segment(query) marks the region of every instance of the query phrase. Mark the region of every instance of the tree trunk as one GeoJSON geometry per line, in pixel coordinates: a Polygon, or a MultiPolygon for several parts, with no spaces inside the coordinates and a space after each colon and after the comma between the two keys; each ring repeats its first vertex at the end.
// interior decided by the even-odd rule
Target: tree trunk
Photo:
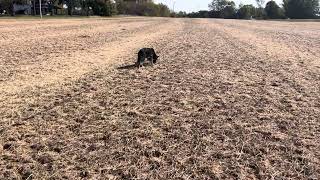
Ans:
{"type": "Polygon", "coordinates": [[[67,8],[68,12],[68,15],[71,16],[72,16],[72,8],[68,6],[68,10],[67,8]]]}
{"type": "Polygon", "coordinates": [[[40,17],[42,20],[42,0],[39,0],[39,11],[40,17]]]}
{"type": "Polygon", "coordinates": [[[53,5],[54,2],[52,0],[50,6],[51,10],[50,15],[53,16],[54,14],[54,3],[53,5]]]}
{"type": "Polygon", "coordinates": [[[10,11],[11,16],[15,16],[14,3],[11,3],[10,6],[10,10],[11,12],[10,11]]]}
{"type": "Polygon", "coordinates": [[[69,17],[70,16],[74,15],[73,14],[72,8],[73,9],[71,5],[69,5],[67,9],[69,17]]]}
{"type": "Polygon", "coordinates": [[[89,5],[87,3],[86,11],[86,15],[89,16],[89,5]]]}
{"type": "Polygon", "coordinates": [[[33,14],[35,17],[36,13],[35,0],[33,0],[33,14]]]}
{"type": "Polygon", "coordinates": [[[68,10],[68,15],[72,16],[73,14],[73,0],[68,0],[68,4],[67,7],[68,5],[67,12],[68,10]]]}

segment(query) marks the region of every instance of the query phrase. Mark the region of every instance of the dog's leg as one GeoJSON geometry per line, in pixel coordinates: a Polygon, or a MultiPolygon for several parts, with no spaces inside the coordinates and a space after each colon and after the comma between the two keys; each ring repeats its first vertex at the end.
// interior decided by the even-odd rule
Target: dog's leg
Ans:
{"type": "Polygon", "coordinates": [[[138,55],[138,59],[136,65],[138,68],[138,70],[141,66],[142,67],[145,57],[145,56],[139,53],[138,55]]]}
{"type": "Polygon", "coordinates": [[[143,61],[139,61],[137,64],[138,69],[142,67],[143,67],[143,61]]]}
{"type": "Polygon", "coordinates": [[[146,57],[144,55],[140,64],[140,65],[142,68],[145,61],[146,57]]]}
{"type": "Polygon", "coordinates": [[[151,55],[150,62],[151,62],[151,66],[153,66],[153,55],[151,55]]]}

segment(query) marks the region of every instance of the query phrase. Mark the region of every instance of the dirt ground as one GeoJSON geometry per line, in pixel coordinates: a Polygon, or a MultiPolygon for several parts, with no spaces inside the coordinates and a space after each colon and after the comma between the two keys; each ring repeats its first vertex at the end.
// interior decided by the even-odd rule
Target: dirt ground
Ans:
{"type": "Polygon", "coordinates": [[[0,179],[209,179],[320,179],[320,22],[242,21],[236,20],[144,18],[121,18],[95,19],[42,20],[0,20],[0,179]],[[147,65],[139,70],[132,67],[136,60],[136,52],[143,47],[153,47],[160,56],[159,62],[152,67],[147,65]]]}

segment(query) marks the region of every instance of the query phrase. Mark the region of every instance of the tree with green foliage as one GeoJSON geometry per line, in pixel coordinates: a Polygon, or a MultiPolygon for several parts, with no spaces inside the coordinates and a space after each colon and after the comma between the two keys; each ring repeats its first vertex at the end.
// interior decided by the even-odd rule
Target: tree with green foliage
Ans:
{"type": "Polygon", "coordinates": [[[238,18],[243,19],[249,19],[256,14],[255,13],[256,8],[252,5],[242,5],[238,11],[237,16],[238,14],[238,18]]]}
{"type": "Polygon", "coordinates": [[[217,16],[223,18],[235,18],[236,12],[235,3],[233,1],[225,0],[214,0],[208,5],[210,10],[209,14],[212,14],[208,16],[217,16]]]}
{"type": "Polygon", "coordinates": [[[170,8],[169,10],[168,6],[165,5],[161,3],[157,5],[159,9],[159,11],[158,16],[163,17],[169,17],[170,15],[170,8]]]}
{"type": "Polygon", "coordinates": [[[81,2],[80,6],[82,10],[82,12],[84,15],[89,16],[90,14],[90,8],[89,3],[85,0],[81,0],[81,2]]]}
{"type": "Polygon", "coordinates": [[[7,13],[12,14],[13,12],[13,1],[11,0],[1,0],[0,2],[2,11],[6,11],[7,13]]]}
{"type": "Polygon", "coordinates": [[[62,0],[49,0],[48,2],[50,15],[53,16],[54,15],[54,11],[55,9],[54,8],[56,4],[62,4],[63,3],[62,0]]]}
{"type": "Polygon", "coordinates": [[[197,12],[192,12],[188,14],[188,17],[193,18],[209,18],[209,11],[203,10],[201,10],[197,12]]]}
{"type": "Polygon", "coordinates": [[[183,11],[179,11],[176,15],[176,17],[181,17],[179,18],[186,17],[187,17],[187,13],[183,11]]]}
{"type": "Polygon", "coordinates": [[[4,11],[4,9],[2,4],[0,2],[0,16],[4,11]]]}
{"type": "Polygon", "coordinates": [[[67,6],[67,14],[70,16],[74,15],[73,14],[73,10],[75,6],[76,1],[75,3],[76,0],[64,0],[64,4],[68,5],[67,6]]]}
{"type": "MultiPolygon", "coordinates": [[[[143,16],[156,16],[169,17],[171,14],[170,10],[167,5],[161,4],[163,3],[157,4],[152,2],[138,3],[132,2],[128,2],[121,0],[116,0],[116,8],[119,14],[127,14],[143,16]]],[[[173,13],[172,16],[175,16],[173,13]]]]}
{"type": "Polygon", "coordinates": [[[208,6],[210,10],[217,11],[222,11],[229,3],[229,1],[227,0],[212,0],[212,1],[208,6]]]}
{"type": "Polygon", "coordinates": [[[319,0],[283,0],[283,6],[285,11],[285,15],[290,18],[295,19],[300,19],[315,18],[318,13],[319,15],[319,0]]]}
{"type": "Polygon", "coordinates": [[[228,19],[235,18],[236,16],[236,10],[235,3],[232,1],[228,1],[227,4],[222,11],[221,15],[222,15],[223,18],[228,19]]]}
{"type": "Polygon", "coordinates": [[[275,19],[283,18],[284,16],[282,10],[277,4],[275,1],[272,0],[270,1],[266,4],[265,11],[268,18],[275,19]]]}
{"type": "Polygon", "coordinates": [[[99,16],[111,16],[115,10],[115,8],[110,0],[92,0],[88,1],[88,6],[92,8],[93,14],[99,16]]]}
{"type": "Polygon", "coordinates": [[[67,15],[71,16],[75,13],[74,12],[75,7],[82,7],[83,5],[83,3],[87,3],[88,2],[83,2],[83,0],[48,0],[52,2],[50,3],[48,3],[54,6],[54,5],[57,1],[58,4],[62,4],[67,6],[67,15]]]}
{"type": "Polygon", "coordinates": [[[255,9],[255,18],[259,19],[263,19],[265,16],[265,14],[263,6],[265,2],[265,0],[256,0],[256,2],[258,6],[259,7],[255,9]]]}
{"type": "Polygon", "coordinates": [[[22,4],[27,3],[23,0],[0,0],[0,4],[1,4],[3,10],[4,10],[11,15],[14,16],[15,14],[13,6],[13,4],[22,4]]]}
{"type": "Polygon", "coordinates": [[[121,14],[126,14],[127,12],[126,11],[127,7],[127,3],[122,0],[117,0],[115,1],[116,5],[116,8],[118,13],[121,14]]]}

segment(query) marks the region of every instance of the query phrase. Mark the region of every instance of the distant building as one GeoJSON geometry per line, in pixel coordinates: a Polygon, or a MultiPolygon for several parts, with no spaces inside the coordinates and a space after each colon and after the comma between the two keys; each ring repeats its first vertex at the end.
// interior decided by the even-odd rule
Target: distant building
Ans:
{"type": "MultiPolygon", "coordinates": [[[[38,0],[26,0],[24,4],[20,4],[14,3],[12,8],[13,12],[13,16],[15,14],[23,14],[27,15],[36,14],[40,14],[40,1],[38,0]]],[[[56,4],[51,4],[51,1],[49,0],[41,0],[41,10],[43,15],[51,13],[52,11],[52,9],[55,14],[59,14],[58,10],[62,11],[63,8],[58,5],[58,1],[57,0],[56,4]]]]}
{"type": "Polygon", "coordinates": [[[17,12],[17,14],[21,14],[30,15],[32,11],[31,8],[32,8],[31,4],[18,4],[14,3],[12,7],[14,9],[12,9],[15,15],[17,12]]]}

